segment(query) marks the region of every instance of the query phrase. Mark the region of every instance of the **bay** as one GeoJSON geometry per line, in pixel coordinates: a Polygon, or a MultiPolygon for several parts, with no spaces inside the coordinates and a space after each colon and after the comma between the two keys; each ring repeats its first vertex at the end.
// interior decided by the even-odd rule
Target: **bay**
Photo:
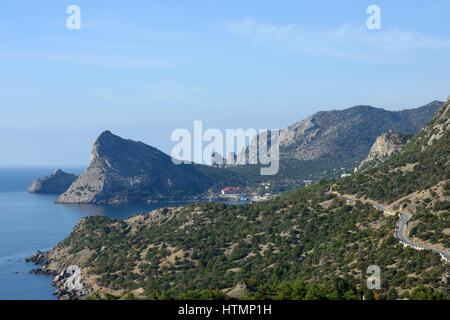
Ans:
{"type": "MultiPolygon", "coordinates": [[[[59,195],[51,195],[29,194],[26,189],[36,179],[52,172],[58,168],[0,168],[0,300],[44,300],[57,299],[53,294],[54,288],[50,285],[53,277],[42,275],[29,274],[29,271],[37,266],[25,262],[25,258],[30,256],[38,250],[44,251],[52,248],[66,237],[81,218],[86,216],[99,215],[122,219],[127,218],[141,212],[147,212],[159,207],[174,205],[169,203],[147,204],[119,206],[69,205],[62,205],[53,203],[59,195]]],[[[83,168],[60,168],[67,172],[80,174],[83,168]]]]}

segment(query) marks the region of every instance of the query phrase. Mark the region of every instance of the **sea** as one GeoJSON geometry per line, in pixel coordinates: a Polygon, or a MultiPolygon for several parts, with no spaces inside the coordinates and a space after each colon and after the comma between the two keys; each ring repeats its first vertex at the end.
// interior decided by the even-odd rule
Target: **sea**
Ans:
{"type": "MultiPolygon", "coordinates": [[[[58,195],[31,194],[27,192],[29,185],[38,178],[51,173],[58,168],[0,168],[0,300],[53,300],[58,298],[53,295],[55,288],[51,286],[52,277],[44,275],[29,274],[30,270],[36,268],[35,264],[25,262],[25,258],[29,257],[38,250],[44,251],[50,249],[67,237],[72,229],[83,217],[96,215],[122,219],[132,216],[138,213],[147,212],[156,208],[168,206],[174,204],[165,203],[119,206],[81,205],[63,205],[54,203],[58,195]]],[[[67,172],[80,174],[84,168],[64,168],[60,168],[67,172]]]]}

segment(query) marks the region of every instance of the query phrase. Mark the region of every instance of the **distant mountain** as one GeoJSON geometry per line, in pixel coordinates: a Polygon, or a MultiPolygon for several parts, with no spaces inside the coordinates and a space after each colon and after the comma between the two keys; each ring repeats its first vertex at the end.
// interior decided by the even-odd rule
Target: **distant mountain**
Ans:
{"type": "Polygon", "coordinates": [[[281,157],[302,160],[312,160],[330,156],[336,159],[343,159],[367,154],[371,146],[379,135],[391,129],[397,132],[409,134],[417,132],[431,119],[444,103],[439,101],[434,101],[417,109],[398,111],[389,111],[369,106],[356,106],[348,109],[319,112],[285,129],[280,132],[280,149],[281,157]]]}
{"type": "Polygon", "coordinates": [[[401,151],[409,139],[413,135],[400,134],[402,133],[387,132],[378,137],[372,147],[367,158],[362,161],[359,168],[363,168],[372,165],[374,166],[385,160],[390,157],[393,153],[401,151]]]}
{"type": "MultiPolygon", "coordinates": [[[[407,134],[417,133],[435,114],[445,104],[440,101],[434,101],[420,108],[398,111],[390,111],[369,106],[357,106],[343,110],[335,110],[319,112],[280,131],[279,141],[280,153],[280,171],[276,177],[269,177],[276,180],[299,181],[309,178],[316,179],[333,176],[333,169],[342,168],[353,170],[368,154],[372,145],[381,134],[390,130],[407,134]]],[[[239,154],[236,163],[249,163],[248,148],[239,154]]],[[[251,171],[252,165],[232,165],[240,171],[251,171]]],[[[251,143],[256,144],[259,137],[255,137],[251,143]]]]}
{"type": "Polygon", "coordinates": [[[408,225],[411,229],[409,234],[424,244],[438,248],[444,248],[450,250],[450,117],[450,96],[449,99],[430,122],[417,134],[411,138],[400,153],[395,153],[383,163],[375,167],[368,168],[344,179],[339,180],[332,189],[342,194],[350,194],[358,198],[371,199],[383,203],[394,211],[400,210],[412,213],[412,218],[408,225]]]}
{"type": "Polygon", "coordinates": [[[38,179],[32,183],[32,184],[28,189],[30,193],[40,193],[57,194],[61,194],[65,192],[70,186],[78,177],[78,175],[63,172],[62,170],[58,169],[53,173],[38,179]]]}
{"type": "Polygon", "coordinates": [[[381,165],[375,168],[369,168],[360,172],[355,175],[339,181],[340,190],[352,194],[358,193],[372,199],[389,203],[394,200],[400,198],[416,191],[427,189],[436,185],[450,178],[450,168],[449,164],[450,158],[450,97],[446,104],[440,109],[432,120],[417,134],[410,139],[401,152],[392,156],[381,165]]]}
{"type": "Polygon", "coordinates": [[[64,194],[57,199],[56,203],[125,203],[164,199],[177,199],[198,194],[208,189],[213,183],[212,179],[200,172],[196,166],[183,164],[176,165],[172,162],[171,157],[156,149],[143,143],[124,139],[113,134],[109,131],[105,131],[97,138],[92,149],[90,162],[89,166],[64,194]]]}

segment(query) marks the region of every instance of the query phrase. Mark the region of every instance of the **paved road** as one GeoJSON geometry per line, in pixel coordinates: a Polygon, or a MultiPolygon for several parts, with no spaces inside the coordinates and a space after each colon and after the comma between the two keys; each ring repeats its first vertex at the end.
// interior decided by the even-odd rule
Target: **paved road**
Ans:
{"type": "Polygon", "coordinates": [[[400,242],[420,250],[426,249],[431,250],[440,254],[448,261],[450,261],[450,252],[445,251],[440,249],[430,247],[414,243],[407,238],[406,233],[406,227],[407,223],[411,217],[411,214],[407,212],[399,212],[400,219],[399,220],[397,224],[396,235],[400,242]]]}
{"type": "MultiPolygon", "coordinates": [[[[395,234],[399,241],[404,244],[412,247],[419,250],[431,250],[438,253],[442,256],[448,261],[450,261],[450,252],[439,249],[417,244],[409,240],[406,235],[406,227],[407,223],[411,217],[411,214],[407,212],[398,212],[400,218],[398,222],[395,234]]],[[[385,208],[381,205],[372,201],[369,202],[378,209],[384,212],[391,212],[385,208]]],[[[347,198],[341,196],[340,197],[350,201],[357,201],[357,199],[351,198],[347,198]]]]}

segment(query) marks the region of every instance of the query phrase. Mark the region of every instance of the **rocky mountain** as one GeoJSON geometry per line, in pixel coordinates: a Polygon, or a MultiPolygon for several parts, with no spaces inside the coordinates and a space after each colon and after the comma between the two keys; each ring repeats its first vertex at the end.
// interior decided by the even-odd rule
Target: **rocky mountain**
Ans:
{"type": "Polygon", "coordinates": [[[384,134],[377,138],[371,149],[367,158],[362,161],[359,168],[362,168],[369,165],[369,163],[375,164],[382,162],[389,157],[395,152],[401,151],[407,142],[411,135],[400,134],[390,131],[384,134]]]}
{"type": "Polygon", "coordinates": [[[33,272],[56,275],[54,283],[61,298],[100,298],[184,299],[224,299],[235,293],[234,288],[240,287],[239,298],[250,299],[331,299],[335,300],[364,299],[450,299],[448,289],[450,265],[446,258],[430,248],[450,249],[450,98],[433,119],[399,151],[377,166],[362,170],[346,178],[324,180],[310,186],[287,192],[265,202],[243,205],[228,205],[221,203],[196,203],[183,207],[162,208],[121,220],[98,216],[83,218],[66,239],[50,250],[33,255],[29,260],[41,266],[33,272]],[[378,290],[368,289],[367,269],[377,265],[382,273],[382,284],[378,290]],[[406,246],[398,234],[402,220],[406,226],[406,234],[414,243],[406,246]],[[403,219],[405,212],[414,214],[408,222],[403,219]],[[419,250],[413,246],[419,242],[426,247],[419,250]]]}
{"type": "Polygon", "coordinates": [[[399,153],[395,153],[384,162],[375,167],[370,167],[344,179],[338,181],[334,189],[342,194],[349,194],[356,198],[366,198],[382,203],[388,208],[394,211],[400,210],[410,213],[412,217],[408,225],[409,235],[417,240],[416,242],[435,248],[450,250],[450,131],[450,96],[449,99],[430,122],[417,134],[411,138],[399,153]]]}
{"type": "Polygon", "coordinates": [[[64,193],[70,186],[78,177],[78,175],[63,172],[62,170],[58,169],[53,173],[38,179],[32,183],[32,184],[28,189],[30,193],[39,193],[60,194],[64,193]]]}
{"type": "Polygon", "coordinates": [[[389,111],[369,106],[356,106],[348,109],[319,112],[285,129],[280,131],[280,156],[300,160],[312,160],[324,157],[343,158],[359,156],[367,153],[377,137],[391,129],[395,132],[401,132],[407,134],[416,133],[431,119],[444,103],[439,101],[434,101],[417,109],[398,111],[389,111]]]}
{"type": "Polygon", "coordinates": [[[155,148],[138,141],[127,140],[113,134],[109,131],[105,131],[97,138],[92,149],[89,166],[64,194],[57,199],[56,203],[124,203],[148,201],[162,199],[181,199],[185,196],[191,196],[202,192],[212,185],[212,180],[198,170],[196,166],[184,164],[177,165],[172,162],[171,157],[155,148]]]}
{"type": "MultiPolygon", "coordinates": [[[[420,108],[397,111],[390,111],[369,106],[357,106],[342,110],[335,110],[319,112],[280,131],[279,136],[280,170],[276,178],[289,180],[316,179],[333,176],[333,170],[337,168],[345,168],[352,171],[366,157],[375,141],[381,134],[390,130],[407,134],[416,133],[431,119],[444,103],[440,101],[434,101],[420,108]]],[[[244,163],[255,162],[255,159],[248,159],[248,148],[240,152],[235,166],[244,163]]],[[[243,171],[249,171],[250,165],[240,166],[243,171]]],[[[254,137],[251,144],[257,143],[258,137],[254,137]]]]}

